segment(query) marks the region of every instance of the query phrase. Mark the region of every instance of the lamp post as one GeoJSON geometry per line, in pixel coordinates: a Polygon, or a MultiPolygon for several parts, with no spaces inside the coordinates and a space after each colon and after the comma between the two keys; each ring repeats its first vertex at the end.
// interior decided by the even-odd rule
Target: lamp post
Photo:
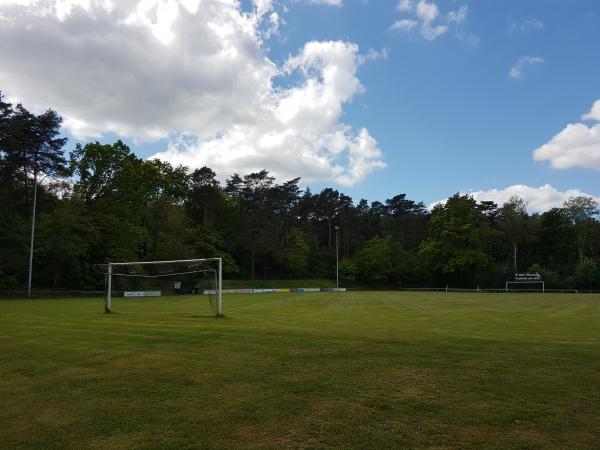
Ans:
{"type": "Polygon", "coordinates": [[[31,298],[32,284],[32,271],[34,248],[35,226],[36,217],[37,195],[37,190],[38,184],[45,179],[47,175],[45,176],[38,182],[37,178],[37,174],[34,174],[34,196],[33,201],[32,222],[31,233],[30,248],[29,263],[28,286],[28,298],[31,298]]]}
{"type": "Polygon", "coordinates": [[[336,288],[339,288],[339,233],[340,227],[336,225],[335,227],[336,237],[336,288]]]}

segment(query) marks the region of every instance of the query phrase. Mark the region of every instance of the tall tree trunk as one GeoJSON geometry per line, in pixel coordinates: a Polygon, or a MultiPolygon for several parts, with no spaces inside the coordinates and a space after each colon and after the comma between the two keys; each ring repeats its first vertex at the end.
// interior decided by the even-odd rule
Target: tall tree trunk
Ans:
{"type": "Polygon", "coordinates": [[[513,243],[513,254],[514,270],[516,274],[518,272],[517,265],[517,244],[515,243],[513,243]]]}
{"type": "Polygon", "coordinates": [[[253,280],[254,282],[255,276],[255,262],[254,249],[252,249],[251,252],[251,280],[253,280]]]}

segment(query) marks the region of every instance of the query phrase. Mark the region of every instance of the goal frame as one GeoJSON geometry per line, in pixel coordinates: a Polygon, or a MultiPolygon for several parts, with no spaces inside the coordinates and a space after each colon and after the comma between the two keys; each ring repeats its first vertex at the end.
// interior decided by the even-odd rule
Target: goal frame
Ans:
{"type": "Polygon", "coordinates": [[[105,313],[109,313],[112,312],[112,285],[113,267],[132,265],[148,265],[157,264],[180,263],[186,263],[202,261],[214,261],[218,262],[217,277],[217,308],[216,317],[223,317],[222,308],[222,258],[197,258],[195,259],[176,260],[156,261],[121,262],[119,263],[108,263],[107,274],[106,272],[107,279],[106,290],[105,313]]]}
{"type": "Polygon", "coordinates": [[[542,289],[542,293],[545,293],[545,285],[543,280],[524,280],[520,281],[506,281],[505,286],[505,292],[508,293],[509,291],[509,285],[512,284],[541,284],[542,289]]]}

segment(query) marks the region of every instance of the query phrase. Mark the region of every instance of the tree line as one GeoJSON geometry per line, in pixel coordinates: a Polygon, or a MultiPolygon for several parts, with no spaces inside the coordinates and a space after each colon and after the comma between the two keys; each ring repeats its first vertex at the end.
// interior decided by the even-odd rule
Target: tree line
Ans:
{"type": "Polygon", "coordinates": [[[341,283],[394,287],[442,286],[467,287],[500,287],[518,271],[535,271],[541,273],[548,287],[600,289],[600,226],[597,202],[587,197],[572,197],[562,205],[540,214],[528,214],[524,200],[516,197],[501,205],[457,193],[431,210],[401,193],[383,201],[357,200],[331,187],[317,192],[301,188],[299,177],[280,183],[266,171],[232,175],[222,184],[209,166],[193,170],[162,161],[139,159],[124,142],[79,144],[66,156],[63,151],[67,141],[60,135],[61,117],[50,109],[38,115],[3,100],[0,93],[0,289],[17,289],[26,285],[34,193],[38,211],[33,265],[35,287],[84,289],[100,287],[92,265],[105,262],[223,257],[226,277],[246,279],[335,277],[337,243],[341,283]]]}

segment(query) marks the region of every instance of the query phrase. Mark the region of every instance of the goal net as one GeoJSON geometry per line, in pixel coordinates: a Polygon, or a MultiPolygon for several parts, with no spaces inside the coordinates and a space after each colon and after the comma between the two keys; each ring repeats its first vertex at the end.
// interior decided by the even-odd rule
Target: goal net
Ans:
{"type": "Polygon", "coordinates": [[[126,300],[158,299],[167,302],[174,301],[192,296],[196,296],[207,300],[214,315],[218,317],[222,317],[222,258],[208,258],[204,259],[112,263],[96,265],[95,269],[105,275],[105,295],[104,304],[106,313],[111,312],[114,297],[121,297],[126,300]]]}
{"type": "Polygon", "coordinates": [[[507,281],[505,284],[505,292],[513,291],[514,292],[545,292],[545,286],[544,281],[507,281]]]}

